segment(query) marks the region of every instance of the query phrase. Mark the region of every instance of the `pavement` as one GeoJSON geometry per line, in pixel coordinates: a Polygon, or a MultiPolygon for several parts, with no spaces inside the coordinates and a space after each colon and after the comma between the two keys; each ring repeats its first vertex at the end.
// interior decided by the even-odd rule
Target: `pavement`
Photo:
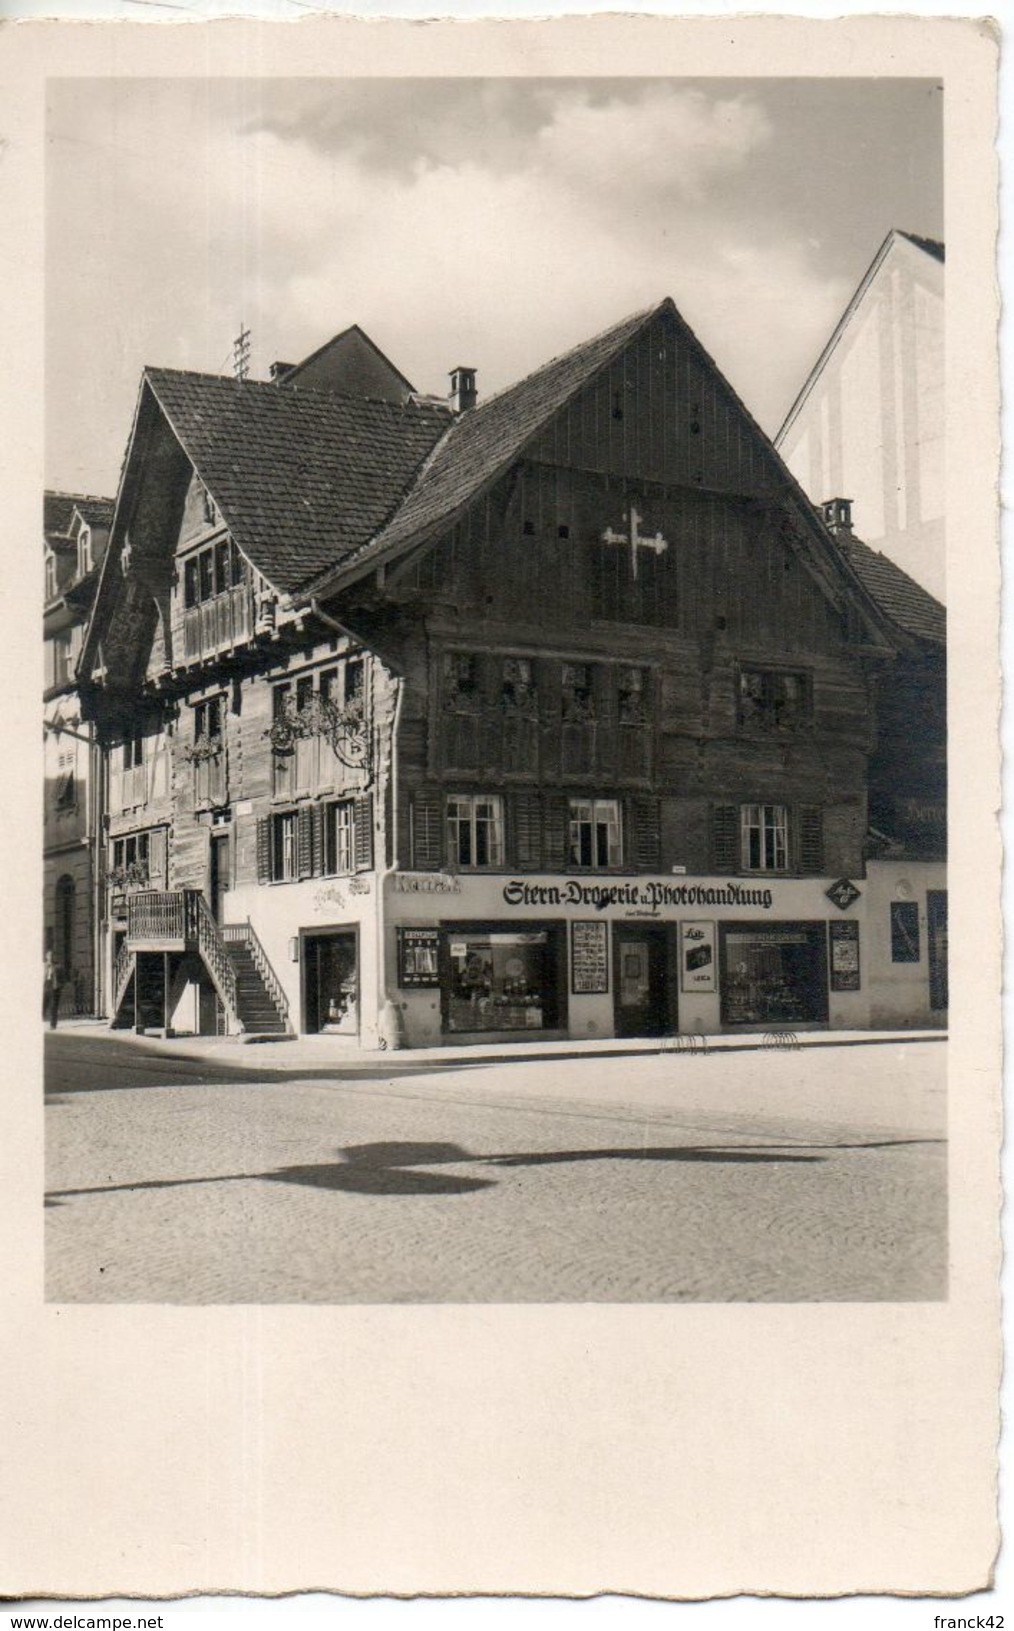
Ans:
{"type": "Polygon", "coordinates": [[[946,1045],[939,1033],[877,1040],[813,1033],[789,1051],[710,1037],[707,1051],[660,1051],[658,1044],[516,1046],[493,1058],[477,1048],[364,1054],[321,1037],[259,1049],[211,1039],[155,1041],[77,1024],[47,1037],[47,1296],[53,1301],[173,1303],[870,1301],[930,1300],[946,1296],[946,1045]]]}

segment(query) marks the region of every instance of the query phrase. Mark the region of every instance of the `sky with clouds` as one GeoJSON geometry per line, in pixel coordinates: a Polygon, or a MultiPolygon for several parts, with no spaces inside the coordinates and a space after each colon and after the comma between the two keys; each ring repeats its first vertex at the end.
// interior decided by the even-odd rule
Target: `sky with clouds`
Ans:
{"type": "Polygon", "coordinates": [[[764,428],[773,433],[889,228],[943,238],[942,91],[927,80],[268,80],[51,80],[47,116],[47,486],[114,493],[144,364],[227,373],[241,321],[252,331],[251,373],[264,378],[272,360],[297,361],[341,329],[358,321],[420,390],[444,394],[451,365],[476,365],[483,396],[628,314],[670,295],[764,428]]]}

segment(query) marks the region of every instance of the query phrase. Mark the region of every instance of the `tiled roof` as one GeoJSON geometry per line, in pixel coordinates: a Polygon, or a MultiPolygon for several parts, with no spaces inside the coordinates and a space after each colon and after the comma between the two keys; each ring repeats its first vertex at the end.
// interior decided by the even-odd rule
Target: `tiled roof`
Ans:
{"type": "Polygon", "coordinates": [[[75,508],[89,527],[109,528],[112,523],[115,505],[113,500],[90,497],[82,497],[75,500],[75,508]]]}
{"type": "Polygon", "coordinates": [[[80,512],[89,525],[111,526],[114,504],[112,499],[90,495],[47,490],[44,494],[44,532],[47,539],[56,540],[65,538],[69,531],[75,510],[80,512]]]}
{"type": "Polygon", "coordinates": [[[920,639],[942,645],[946,643],[946,608],[892,561],[854,536],[843,538],[840,534],[835,541],[868,593],[891,621],[906,633],[920,639]]]}
{"type": "Polygon", "coordinates": [[[391,515],[419,467],[448,425],[449,410],[431,405],[395,404],[282,385],[150,368],[144,376],[179,441],[217,503],[240,548],[278,590],[291,593],[362,546],[391,515]]]}
{"type": "Polygon", "coordinates": [[[899,230],[899,234],[910,242],[941,262],[945,262],[945,248],[944,244],[936,240],[929,239],[907,232],[899,230]]]}
{"type": "Polygon", "coordinates": [[[485,485],[515,460],[525,444],[595,373],[621,351],[646,323],[670,302],[630,316],[602,334],[559,357],[456,419],[423,467],[407,497],[388,523],[357,557],[357,564],[396,552],[399,546],[447,521],[485,485]]]}

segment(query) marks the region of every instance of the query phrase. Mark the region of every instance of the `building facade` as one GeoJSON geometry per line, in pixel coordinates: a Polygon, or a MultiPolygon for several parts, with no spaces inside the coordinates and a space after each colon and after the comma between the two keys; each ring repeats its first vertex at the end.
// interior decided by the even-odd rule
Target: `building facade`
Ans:
{"type": "Polygon", "coordinates": [[[820,504],[837,493],[851,498],[856,528],[864,540],[895,563],[939,601],[946,600],[945,551],[944,245],[894,230],[886,238],[781,427],[775,445],[811,500],[820,504]]]}
{"type": "Polygon", "coordinates": [[[143,379],[110,548],[80,669],[85,704],[105,753],[104,1002],[113,1021],[154,1029],[328,1032],[372,1045],[870,1025],[876,960],[866,874],[877,689],[899,657],[898,629],[668,299],[476,406],[474,370],[456,368],[451,403],[419,397],[357,329],[315,354],[327,367],[277,367],[269,384],[148,370],[143,379]]]}
{"type": "Polygon", "coordinates": [[[103,907],[95,898],[95,854],[98,841],[95,752],[90,726],[83,720],[74,676],[112,520],[113,501],[88,495],[47,492],[44,496],[44,823],[43,846],[45,950],[51,951],[61,975],[60,1011],[65,1015],[95,1011],[96,934],[103,907]]]}

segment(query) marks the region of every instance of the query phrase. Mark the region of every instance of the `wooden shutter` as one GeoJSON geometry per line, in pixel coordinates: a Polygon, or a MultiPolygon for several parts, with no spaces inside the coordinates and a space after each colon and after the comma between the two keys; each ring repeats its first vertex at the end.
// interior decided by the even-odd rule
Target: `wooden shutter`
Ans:
{"type": "Polygon", "coordinates": [[[802,807],[799,812],[799,860],[801,872],[820,875],[824,868],[823,845],[823,813],[821,807],[802,807]]]}
{"type": "Polygon", "coordinates": [[[542,836],[541,803],[538,793],[523,792],[516,795],[513,803],[514,823],[513,846],[513,862],[520,869],[539,869],[542,858],[542,836]]]}
{"type": "Polygon", "coordinates": [[[272,838],[270,817],[264,817],[257,820],[256,835],[257,875],[259,883],[266,883],[271,881],[272,872],[271,861],[272,838]]]}
{"type": "Polygon", "coordinates": [[[734,873],[739,869],[741,849],[740,808],[735,805],[712,806],[711,819],[711,858],[712,870],[716,873],[734,873]]]}
{"type": "Polygon", "coordinates": [[[629,801],[629,811],[631,831],[624,847],[624,861],[641,871],[657,872],[661,867],[660,822],[659,800],[650,798],[639,798],[629,801]]]}
{"type": "Polygon", "coordinates": [[[150,883],[153,888],[165,889],[167,885],[167,828],[158,827],[151,830],[149,837],[149,854],[148,867],[150,883]]]}
{"type": "Polygon", "coordinates": [[[421,870],[439,869],[443,862],[444,850],[444,801],[442,795],[435,791],[426,790],[415,794],[412,801],[412,867],[421,870]]]}
{"type": "Polygon", "coordinates": [[[311,838],[311,868],[313,876],[321,876],[324,872],[324,828],[325,810],[323,806],[315,805],[311,812],[312,823],[311,838]]]}
{"type": "Polygon", "coordinates": [[[297,831],[296,840],[297,862],[297,876],[301,879],[312,875],[313,838],[313,813],[309,805],[302,805],[297,812],[297,831]]]}
{"type": "Polygon", "coordinates": [[[372,795],[366,794],[356,797],[354,804],[354,837],[355,869],[359,871],[370,870],[373,865],[373,802],[372,795]]]}
{"type": "Polygon", "coordinates": [[[548,870],[561,870],[566,866],[568,857],[569,813],[569,804],[565,795],[551,794],[546,797],[543,826],[543,839],[545,863],[548,870]]]}

